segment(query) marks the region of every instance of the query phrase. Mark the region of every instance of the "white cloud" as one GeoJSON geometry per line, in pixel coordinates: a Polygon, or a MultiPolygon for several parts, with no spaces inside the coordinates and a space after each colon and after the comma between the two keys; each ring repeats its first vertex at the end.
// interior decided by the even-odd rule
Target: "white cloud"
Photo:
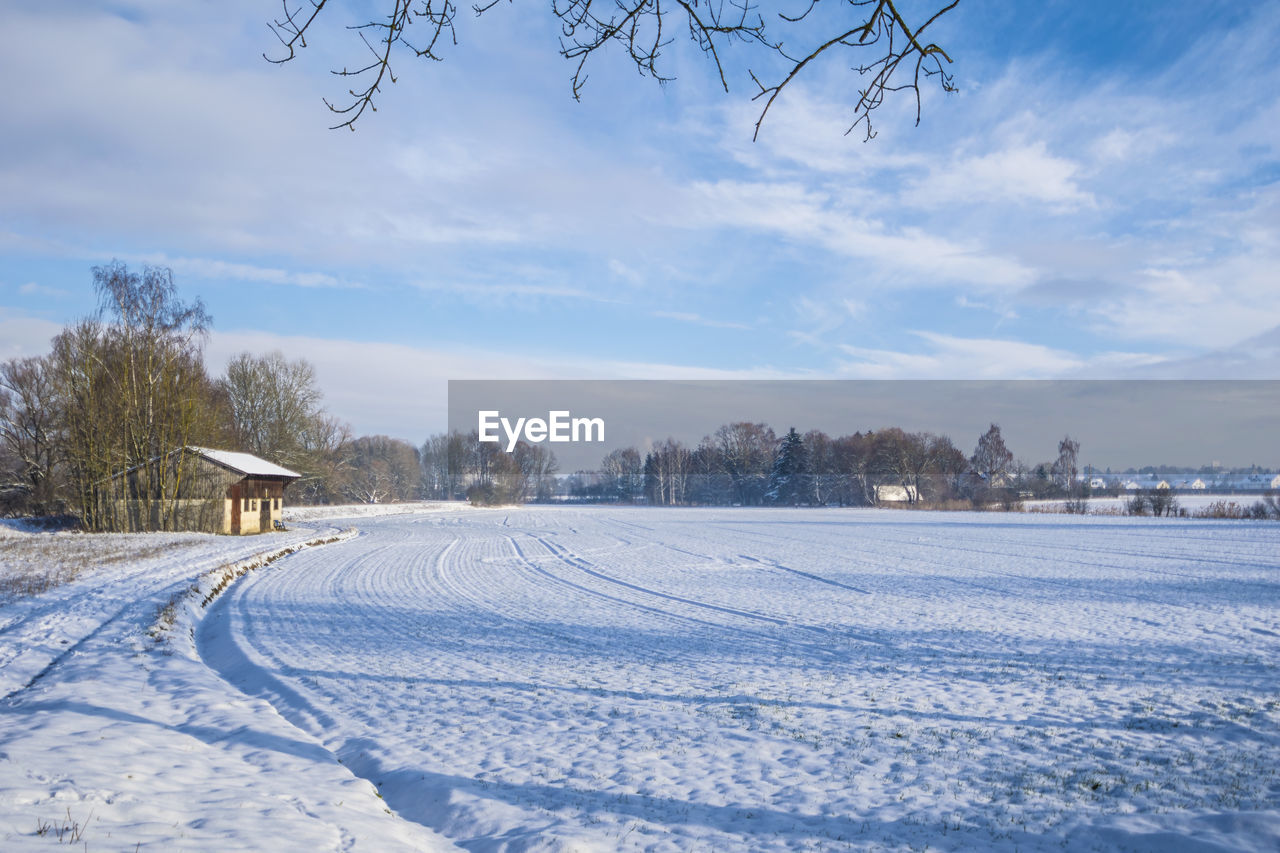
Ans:
{"type": "MultiPolygon", "coordinates": [[[[630,246],[646,211],[661,211],[666,180],[626,145],[601,150],[508,88],[489,93],[478,106],[466,87],[449,87],[458,61],[440,69],[415,65],[384,98],[385,113],[369,114],[358,133],[330,132],[318,95],[326,81],[324,47],[310,47],[300,61],[277,69],[258,55],[273,45],[264,25],[262,42],[247,38],[238,22],[268,17],[261,4],[244,2],[177,14],[158,5],[128,20],[97,8],[64,6],[3,12],[6,50],[0,53],[0,73],[25,82],[7,109],[6,133],[0,136],[0,222],[44,223],[67,244],[112,246],[112,255],[162,255],[196,264],[202,258],[225,258],[223,273],[247,280],[284,280],[306,286],[344,284],[352,277],[328,270],[435,266],[442,251],[482,251],[495,245],[537,251],[564,246],[587,255],[630,246]],[[60,52],[76,61],[47,63],[47,33],[57,31],[60,52]],[[293,262],[255,263],[245,257],[290,257],[293,262]],[[416,109],[410,100],[430,96],[432,110],[416,109]]],[[[340,28],[332,36],[352,48],[340,28]]]]}
{"type": "Polygon", "coordinates": [[[878,284],[907,288],[934,287],[960,282],[981,290],[1017,289],[1030,283],[1035,277],[1032,270],[1012,259],[986,252],[977,241],[960,242],[914,227],[891,228],[881,221],[866,219],[831,201],[825,194],[814,192],[794,183],[752,183],[724,180],[711,183],[701,182],[691,186],[692,204],[699,212],[696,221],[701,224],[743,228],[772,233],[794,241],[814,245],[834,253],[871,262],[864,275],[878,284]]]}
{"type": "Polygon", "coordinates": [[[752,328],[750,325],[731,321],[725,321],[708,318],[692,312],[670,311],[655,311],[650,314],[656,318],[670,319],[680,322],[712,328],[747,330],[752,328]]]}
{"type": "MultiPolygon", "coordinates": [[[[409,346],[402,344],[287,335],[255,330],[213,331],[206,349],[206,364],[211,374],[220,374],[233,356],[244,351],[262,353],[279,350],[289,358],[305,358],[316,367],[318,384],[325,395],[325,408],[332,414],[351,423],[358,434],[388,434],[418,443],[433,433],[444,431],[447,421],[447,381],[465,379],[753,379],[794,378],[797,374],[764,367],[729,370],[676,364],[603,359],[586,361],[576,356],[543,355],[478,348],[409,346]]],[[[0,331],[5,317],[0,312],[0,331]]]]}
{"type": "Polygon", "coordinates": [[[507,304],[510,299],[549,299],[609,303],[618,302],[606,292],[591,291],[562,283],[536,281],[547,274],[543,270],[531,271],[526,274],[532,280],[520,281],[501,281],[487,280],[466,282],[454,281],[431,281],[421,280],[415,283],[416,288],[424,291],[454,294],[476,304],[507,304]]]}
{"type": "Polygon", "coordinates": [[[1280,380],[1280,325],[1255,336],[1205,353],[1165,359],[1141,364],[1129,365],[1125,375],[1154,378],[1183,379],[1223,379],[1280,380]]]}
{"type": "Polygon", "coordinates": [[[850,358],[840,363],[839,372],[842,377],[873,379],[1012,379],[1057,377],[1081,369],[1086,363],[1073,354],[1041,345],[1012,340],[976,338],[964,338],[924,331],[914,331],[914,335],[927,344],[926,351],[915,353],[859,347],[843,344],[838,349],[850,358]]]}
{"type": "Polygon", "coordinates": [[[62,331],[61,325],[19,310],[0,306],[0,360],[46,355],[50,350],[50,340],[62,331]]]}
{"type": "Polygon", "coordinates": [[[18,288],[18,292],[23,295],[34,296],[40,296],[54,298],[63,298],[69,295],[68,291],[39,284],[35,282],[26,282],[18,288]]]}
{"type": "MultiPolygon", "coordinates": [[[[863,144],[860,130],[848,135],[850,106],[818,95],[814,86],[794,82],[772,107],[755,141],[751,136],[762,105],[757,101],[734,100],[716,110],[720,120],[719,144],[737,161],[757,173],[778,177],[790,174],[869,175],[879,172],[917,170],[926,166],[933,158],[912,146],[910,137],[919,135],[919,130],[913,127],[914,114],[902,109],[903,101],[886,102],[883,115],[876,119],[879,135],[872,143],[863,144]]],[[[842,190],[850,200],[865,201],[872,194],[857,182],[843,181],[842,190]]],[[[845,80],[833,81],[833,91],[845,91],[845,80]]]]}
{"type": "MultiPolygon", "coordinates": [[[[1280,301],[1277,297],[1276,269],[1280,268],[1280,250],[1264,236],[1246,245],[1233,244],[1225,256],[1177,267],[1152,267],[1135,273],[1131,288],[1096,302],[1091,313],[1097,330],[1116,338],[1161,341],[1203,350],[1222,348],[1260,334],[1280,324],[1280,301]]],[[[1269,230],[1272,242],[1277,230],[1269,230]]]]}
{"type": "Polygon", "coordinates": [[[231,279],[245,281],[297,286],[307,288],[318,287],[361,288],[362,284],[344,281],[329,274],[313,272],[295,272],[277,268],[203,258],[170,257],[162,253],[133,256],[126,255],[124,259],[169,268],[178,276],[189,275],[205,279],[231,279]]]}
{"type": "Polygon", "coordinates": [[[941,204],[1010,203],[1015,205],[1042,204],[1055,213],[1068,213],[1083,207],[1093,207],[1097,204],[1092,194],[1081,189],[1076,179],[1081,171],[1078,163],[1049,153],[1044,140],[1031,143],[1016,143],[992,152],[933,165],[927,177],[913,181],[903,196],[904,201],[918,207],[933,207],[941,204]]]}
{"type": "Polygon", "coordinates": [[[635,287],[640,287],[645,283],[644,277],[641,273],[619,259],[611,258],[608,263],[608,267],[611,274],[635,287]]]}

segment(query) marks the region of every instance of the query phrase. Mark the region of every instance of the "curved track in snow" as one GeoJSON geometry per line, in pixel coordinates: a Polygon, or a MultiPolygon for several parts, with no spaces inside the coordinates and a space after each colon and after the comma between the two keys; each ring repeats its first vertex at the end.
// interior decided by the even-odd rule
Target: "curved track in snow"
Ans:
{"type": "Polygon", "coordinates": [[[1061,844],[1142,844],[1182,836],[1238,849],[1271,849],[1280,833],[1280,524],[876,511],[544,509],[397,516],[361,522],[362,535],[246,577],[214,604],[197,637],[203,658],[243,691],[262,697],[377,786],[393,809],[473,850],[567,849],[759,850],[896,848],[1061,849],[1061,844]]]}

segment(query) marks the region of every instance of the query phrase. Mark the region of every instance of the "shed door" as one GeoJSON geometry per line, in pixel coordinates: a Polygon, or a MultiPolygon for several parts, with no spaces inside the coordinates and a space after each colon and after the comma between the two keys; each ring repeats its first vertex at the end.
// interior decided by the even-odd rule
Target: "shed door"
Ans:
{"type": "Polygon", "coordinates": [[[229,491],[231,502],[231,534],[235,535],[239,535],[241,531],[241,486],[239,482],[231,486],[229,491]]]}
{"type": "Polygon", "coordinates": [[[264,486],[260,491],[261,498],[259,502],[260,510],[259,528],[260,532],[267,532],[272,530],[271,509],[271,500],[268,496],[268,489],[264,486]]]}

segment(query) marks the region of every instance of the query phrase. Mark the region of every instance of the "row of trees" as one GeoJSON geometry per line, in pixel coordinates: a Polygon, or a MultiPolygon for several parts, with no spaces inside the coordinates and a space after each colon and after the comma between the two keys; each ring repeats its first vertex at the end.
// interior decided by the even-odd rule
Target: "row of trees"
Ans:
{"type": "Polygon", "coordinates": [[[128,469],[136,472],[136,493],[129,496],[144,503],[143,517],[162,530],[175,526],[176,498],[188,474],[182,454],[160,463],[173,448],[189,445],[245,450],[299,472],[303,477],[291,490],[292,501],[310,502],[403,500],[419,496],[421,485],[418,451],[410,443],[382,436],[353,437],[348,426],[325,412],[312,365],[276,352],[263,356],[245,352],[232,359],[223,377],[210,376],[202,352],[212,321],[200,300],[187,302],[179,298],[171,270],[149,267],[138,273],[117,262],[92,269],[99,310],[56,335],[46,356],[8,360],[0,366],[0,507],[10,513],[74,513],[88,530],[123,529],[117,502],[109,498],[113,475],[128,469]]]}
{"type": "Polygon", "coordinates": [[[738,422],[724,425],[691,449],[672,437],[657,443],[643,454],[633,446],[610,451],[596,471],[580,471],[560,480],[554,454],[540,445],[518,444],[513,453],[504,453],[496,444],[479,442],[477,432],[440,434],[427,440],[420,452],[423,468],[423,496],[438,499],[469,498],[477,502],[517,502],[523,500],[547,500],[555,494],[585,500],[669,505],[692,504],[815,504],[866,505],[879,503],[887,487],[894,487],[911,502],[977,495],[984,483],[1004,483],[1012,459],[995,424],[982,438],[972,459],[963,454],[947,437],[892,428],[832,439],[818,430],[802,435],[792,428],[781,440],[766,423],[738,422]]]}
{"type": "Polygon", "coordinates": [[[1012,457],[1004,447],[998,426],[993,425],[973,459],[967,457],[946,437],[927,432],[911,433],[895,427],[833,438],[816,429],[800,435],[793,427],[781,439],[764,423],[738,422],[723,425],[692,449],[671,438],[656,444],[642,457],[634,447],[610,452],[597,472],[578,472],[568,485],[573,496],[585,499],[628,502],[641,500],[658,505],[700,504],[873,505],[885,498],[889,489],[909,502],[945,500],[974,491],[975,483],[991,482],[1002,475],[1012,457]],[[982,473],[974,476],[974,465],[982,465],[982,473]]]}
{"type": "Polygon", "coordinates": [[[541,446],[520,443],[510,455],[492,443],[479,443],[477,432],[440,434],[428,439],[419,452],[423,468],[422,496],[434,499],[469,498],[477,502],[515,502],[566,497],[574,500],[669,505],[875,505],[888,500],[935,503],[956,500],[1012,502],[1024,497],[1083,497],[1086,486],[1079,481],[1078,442],[1064,436],[1057,459],[1031,468],[1016,461],[1004,442],[999,425],[993,424],[979,439],[972,455],[966,455],[946,436],[892,427],[833,438],[817,429],[801,434],[793,428],[780,439],[766,423],[744,422],[725,424],[691,448],[671,437],[654,444],[643,453],[634,446],[613,450],[603,458],[598,469],[558,477],[555,455],[541,446]]]}
{"type": "Polygon", "coordinates": [[[447,500],[465,498],[480,504],[517,503],[527,500],[548,500],[558,492],[558,463],[554,453],[547,447],[520,441],[510,454],[493,442],[480,442],[478,430],[466,434],[456,431],[430,437],[419,451],[422,473],[420,494],[425,498],[447,500]]]}

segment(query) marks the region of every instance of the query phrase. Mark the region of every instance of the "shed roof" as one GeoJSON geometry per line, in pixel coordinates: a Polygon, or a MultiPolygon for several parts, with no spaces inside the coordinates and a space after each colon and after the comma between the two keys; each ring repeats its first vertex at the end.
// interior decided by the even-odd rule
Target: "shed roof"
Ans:
{"type": "Polygon", "coordinates": [[[300,474],[250,454],[192,446],[187,446],[188,450],[237,473],[247,476],[280,477],[294,479],[301,478],[300,474]]]}

